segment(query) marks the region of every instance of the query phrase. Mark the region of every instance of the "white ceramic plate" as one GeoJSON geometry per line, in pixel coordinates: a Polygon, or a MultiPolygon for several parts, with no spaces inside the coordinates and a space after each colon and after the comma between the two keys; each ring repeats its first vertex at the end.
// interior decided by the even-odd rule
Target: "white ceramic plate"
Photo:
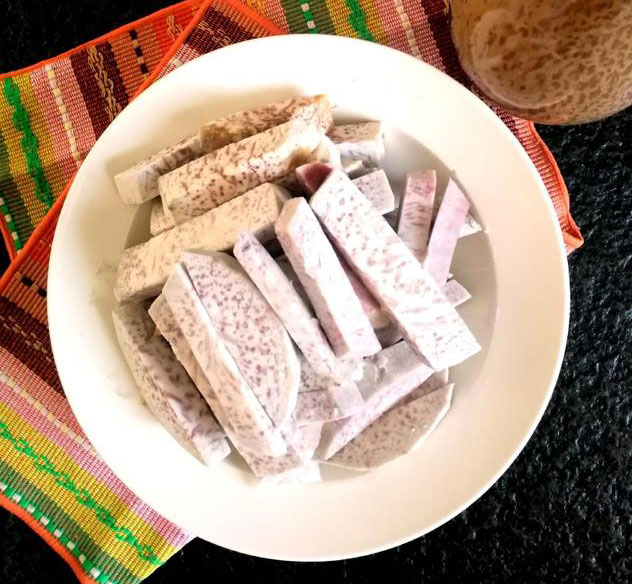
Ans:
{"type": "Polygon", "coordinates": [[[553,208],[533,164],[501,121],[480,101],[450,78],[409,56],[381,46],[344,38],[309,35],[258,39],[218,50],[180,68],[148,89],[116,118],[90,152],[78,173],[60,217],[53,247],[49,277],[49,318],[55,359],[69,402],[91,442],[117,475],[143,500],[184,529],[217,544],[252,555],[292,560],[327,560],[357,556],[394,546],[430,531],[462,511],[495,482],[522,449],[544,411],[557,378],[566,339],[569,307],[567,264],[553,208]],[[450,171],[465,188],[488,234],[461,239],[453,272],[475,297],[461,311],[485,348],[481,354],[450,373],[457,387],[451,411],[431,438],[417,451],[366,475],[327,470],[322,484],[268,488],[259,486],[246,469],[232,459],[208,470],[178,446],[143,407],[115,339],[111,318],[115,267],[122,249],[147,237],[148,209],[123,205],[117,197],[112,175],[191,132],[208,119],[289,96],[326,92],[338,107],[338,119],[379,119],[387,123],[387,171],[397,189],[407,171],[437,166],[443,185],[450,171]]]}

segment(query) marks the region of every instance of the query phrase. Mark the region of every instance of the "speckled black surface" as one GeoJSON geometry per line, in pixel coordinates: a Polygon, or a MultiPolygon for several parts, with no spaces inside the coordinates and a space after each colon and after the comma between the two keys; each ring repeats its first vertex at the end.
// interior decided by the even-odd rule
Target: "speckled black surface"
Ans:
{"type": "MultiPolygon", "coordinates": [[[[209,581],[222,582],[244,577],[249,582],[341,582],[357,584],[366,582],[447,583],[461,582],[468,576],[478,583],[632,583],[632,109],[602,122],[572,128],[541,128],[542,135],[555,154],[572,195],[572,211],[586,238],[586,245],[569,259],[573,302],[568,349],[557,388],[543,420],[518,460],[490,491],[464,513],[427,536],[393,550],[362,559],[324,564],[293,564],[249,558],[198,540],[191,543],[146,581],[150,584],[209,581]]],[[[105,32],[115,26],[167,4],[161,1],[101,2],[94,0],[47,2],[0,2],[0,14],[11,16],[0,24],[0,70],[7,70],[42,59],[105,32]]],[[[5,512],[0,510],[0,582],[8,584],[56,584],[75,581],[72,572],[29,528],[5,512]]]]}

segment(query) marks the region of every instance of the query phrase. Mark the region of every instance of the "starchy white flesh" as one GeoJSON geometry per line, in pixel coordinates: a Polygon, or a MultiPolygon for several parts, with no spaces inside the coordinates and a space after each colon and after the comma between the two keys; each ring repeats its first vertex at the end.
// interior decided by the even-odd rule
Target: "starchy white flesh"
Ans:
{"type": "Polygon", "coordinates": [[[348,398],[340,393],[347,390],[342,386],[338,386],[325,390],[299,393],[296,409],[292,415],[298,424],[303,424],[319,422],[327,422],[341,419],[349,416],[357,412],[363,406],[363,402],[360,398],[359,402],[352,407],[344,401],[348,398]]]}
{"type": "Polygon", "coordinates": [[[323,135],[316,125],[309,125],[300,120],[293,120],[207,154],[159,178],[159,190],[166,212],[177,223],[182,223],[222,204],[260,185],[283,177],[305,162],[309,155],[321,142],[323,135]]]}
{"type": "Polygon", "coordinates": [[[202,153],[199,137],[197,133],[185,138],[174,145],[164,149],[124,171],[114,176],[118,192],[123,202],[130,204],[139,204],[158,196],[158,179],[163,175],[199,157],[202,153]]]}
{"type": "Polygon", "coordinates": [[[275,226],[277,237],[310,299],[313,307],[337,357],[353,356],[360,357],[373,354],[380,350],[380,345],[356,295],[340,264],[339,260],[305,199],[297,198],[286,202],[275,226]]]}
{"type": "Polygon", "coordinates": [[[454,386],[451,384],[433,391],[406,404],[397,406],[376,420],[326,462],[334,465],[357,470],[371,470],[411,451],[431,434],[446,414],[450,406],[454,386]]]}
{"type": "Polygon", "coordinates": [[[383,130],[381,122],[364,122],[360,123],[334,126],[334,128],[329,132],[329,136],[340,150],[341,157],[360,160],[366,165],[370,167],[379,166],[385,155],[384,146],[383,130]]]}
{"type": "Polygon", "coordinates": [[[193,353],[171,308],[165,295],[161,294],[152,303],[148,312],[160,333],[170,345],[175,356],[187,372],[191,379],[215,414],[213,399],[217,400],[209,380],[201,369],[199,364],[193,353]]]}
{"type": "Polygon", "coordinates": [[[393,405],[414,389],[423,383],[433,372],[406,342],[402,341],[365,360],[363,377],[356,383],[365,401],[363,408],[357,413],[347,418],[327,423],[323,426],[321,441],[317,453],[318,459],[327,460],[393,405]]]}
{"type": "Polygon", "coordinates": [[[123,251],[118,269],[115,291],[115,296],[120,302],[147,298],[158,295],[170,272],[183,251],[200,249],[221,251],[231,249],[241,231],[247,230],[255,234],[259,240],[264,242],[274,238],[274,224],[287,197],[287,192],[280,187],[269,184],[265,184],[223,205],[157,236],[146,242],[123,251]]]}
{"type": "Polygon", "coordinates": [[[323,423],[321,422],[297,423],[299,422],[293,419],[287,423],[283,430],[283,434],[289,446],[291,446],[301,460],[307,461],[312,459],[315,451],[319,444],[323,423]]]}
{"type": "Polygon", "coordinates": [[[113,320],[119,344],[144,401],[155,416],[180,444],[203,463],[211,464],[226,457],[230,451],[228,444],[224,438],[225,433],[213,416],[207,404],[162,337],[156,334],[156,328],[144,306],[139,304],[121,305],[113,311],[113,320]]]}
{"type": "Polygon", "coordinates": [[[209,381],[214,393],[222,407],[222,413],[213,409],[223,425],[226,426],[220,416],[225,415],[232,432],[236,437],[235,444],[240,450],[247,449],[258,457],[280,457],[287,453],[287,446],[279,431],[273,424],[247,383],[198,296],[196,291],[184,268],[178,263],[164,287],[163,293],[202,371],[209,381]]]}
{"type": "Polygon", "coordinates": [[[320,375],[340,379],[345,376],[339,361],[333,352],[324,334],[312,313],[283,271],[266,250],[252,234],[244,232],[240,236],[233,250],[235,256],[279,318],[305,358],[320,375]]]}
{"type": "Polygon", "coordinates": [[[152,237],[156,236],[165,231],[175,226],[175,223],[165,213],[161,198],[154,198],[151,204],[150,223],[150,233],[152,237]]]}
{"type": "Polygon", "coordinates": [[[406,395],[387,411],[391,411],[400,406],[410,403],[435,391],[446,386],[448,383],[448,370],[443,370],[438,372],[434,372],[429,378],[416,388],[406,395]]]}
{"type": "Polygon", "coordinates": [[[430,235],[436,189],[436,174],[434,170],[408,174],[404,193],[400,202],[399,221],[397,230],[398,234],[420,263],[425,257],[430,235]]]}
{"type": "Polygon", "coordinates": [[[397,325],[404,336],[420,355],[435,369],[443,369],[459,363],[479,351],[480,347],[460,316],[447,300],[434,280],[418,261],[381,215],[377,212],[342,171],[333,170],[318,191],[312,197],[310,203],[332,239],[356,273],[397,325]]]}
{"type": "Polygon", "coordinates": [[[380,329],[390,325],[390,320],[373,295],[369,291],[346,261],[343,256],[337,254],[344,271],[348,278],[356,295],[360,301],[361,305],[371,324],[374,329],[380,329]]]}
{"type": "Polygon", "coordinates": [[[378,212],[383,215],[395,210],[395,198],[386,174],[383,169],[379,169],[357,178],[352,181],[362,194],[364,194],[378,212]]]}
{"type": "Polygon", "coordinates": [[[425,268],[435,280],[439,286],[444,286],[448,278],[449,271],[461,228],[464,224],[469,208],[469,202],[456,183],[450,179],[436,216],[429,240],[423,263],[425,268]]]}
{"type": "MultiPolygon", "coordinates": [[[[313,311],[311,307],[311,302],[297,276],[288,259],[285,255],[281,255],[275,258],[275,261],[279,267],[286,276],[299,296],[310,310],[310,313],[313,314],[313,311]]],[[[278,243],[278,239],[273,241],[278,243]]]]}
{"type": "Polygon", "coordinates": [[[333,125],[331,106],[326,95],[317,95],[305,97],[296,97],[262,106],[251,110],[243,111],[206,123],[200,129],[200,137],[202,149],[208,152],[257,134],[294,119],[299,119],[315,125],[324,133],[329,131],[333,125]]]}
{"type": "Polygon", "coordinates": [[[300,375],[299,360],[291,340],[282,322],[236,260],[227,254],[216,252],[199,253],[184,252],[180,259],[221,340],[233,358],[245,380],[277,428],[281,428],[289,418],[296,404],[300,375]]]}
{"type": "Polygon", "coordinates": [[[461,228],[459,234],[459,238],[468,236],[476,233],[482,231],[482,227],[474,218],[470,213],[468,213],[465,222],[461,228]]]}
{"type": "Polygon", "coordinates": [[[455,279],[451,279],[443,286],[442,290],[449,302],[455,307],[459,306],[471,298],[470,292],[455,279]]]}

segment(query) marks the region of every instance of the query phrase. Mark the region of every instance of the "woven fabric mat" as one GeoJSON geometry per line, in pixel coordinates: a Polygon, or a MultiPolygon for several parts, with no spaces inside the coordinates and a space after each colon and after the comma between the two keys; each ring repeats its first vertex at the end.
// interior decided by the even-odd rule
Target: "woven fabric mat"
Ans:
{"type": "MultiPolygon", "coordinates": [[[[126,584],[141,581],[187,542],[191,537],[156,513],[125,487],[97,455],[76,421],[65,398],[52,358],[46,315],[46,283],[51,241],[69,181],[101,133],[130,100],[156,79],[197,56],[238,41],[278,33],[326,33],[350,36],[390,45],[426,61],[469,86],[449,37],[449,12],[442,0],[248,0],[249,7],[234,0],[188,0],[132,23],[48,61],[0,77],[0,215],[5,242],[14,260],[0,282],[0,504],[22,518],[65,558],[82,581],[126,584]]],[[[570,215],[567,191],[553,158],[530,123],[495,110],[526,149],[542,177],[556,209],[568,252],[582,244],[581,236],[570,215]]]]}

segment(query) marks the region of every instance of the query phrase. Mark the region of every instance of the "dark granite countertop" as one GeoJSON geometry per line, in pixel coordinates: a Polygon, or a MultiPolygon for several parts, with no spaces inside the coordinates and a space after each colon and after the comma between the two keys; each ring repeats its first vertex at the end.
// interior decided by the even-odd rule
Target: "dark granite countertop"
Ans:
{"type": "MultiPolygon", "coordinates": [[[[387,552],[360,559],[322,564],[298,564],[254,559],[195,540],[147,580],[148,584],[175,582],[222,581],[245,578],[249,582],[424,582],[461,582],[468,576],[476,582],[632,583],[632,108],[604,121],[579,127],[541,128],[542,136],[555,154],[572,196],[572,210],[587,242],[569,259],[572,291],[571,328],[566,356],[555,394],[538,429],[516,462],[491,490],[465,512],[427,536],[387,552]]],[[[0,71],[7,71],[46,58],[168,4],[165,0],[50,2],[5,0],[0,11],[3,15],[0,42],[0,71]]],[[[39,584],[72,582],[76,579],[65,563],[19,520],[0,509],[0,581],[4,584],[39,584]]],[[[7,261],[0,251],[0,269],[7,261]]]]}

